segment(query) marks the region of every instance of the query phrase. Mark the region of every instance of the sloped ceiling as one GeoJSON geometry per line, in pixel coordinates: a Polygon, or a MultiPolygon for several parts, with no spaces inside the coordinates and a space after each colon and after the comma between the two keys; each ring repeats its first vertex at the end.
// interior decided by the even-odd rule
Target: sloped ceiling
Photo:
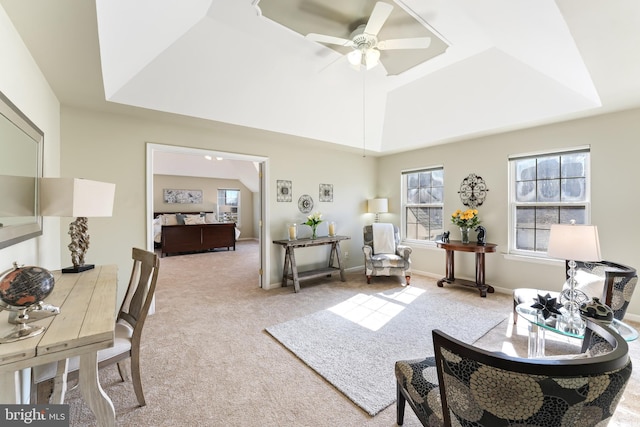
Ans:
{"type": "MultiPolygon", "coordinates": [[[[94,4],[85,0],[0,0],[63,104],[103,108],[136,107],[289,134],[343,145],[345,149],[365,150],[375,156],[500,132],[640,106],[640,2],[633,0],[384,0],[424,23],[450,45],[444,52],[397,75],[387,75],[383,67],[357,72],[350,68],[340,53],[262,15],[260,0],[97,0],[94,4]]],[[[282,4],[296,4],[307,11],[314,2],[338,10],[343,3],[371,4],[371,0],[288,0],[282,4]]]]}

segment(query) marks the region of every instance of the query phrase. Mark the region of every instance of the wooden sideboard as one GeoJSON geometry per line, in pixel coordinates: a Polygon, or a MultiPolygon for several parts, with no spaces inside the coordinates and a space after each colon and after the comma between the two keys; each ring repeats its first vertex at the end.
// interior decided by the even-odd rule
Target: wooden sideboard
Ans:
{"type": "Polygon", "coordinates": [[[212,250],[216,248],[231,248],[235,251],[235,223],[218,223],[214,224],[174,225],[162,225],[161,248],[161,256],[172,253],[191,252],[212,250]]]}

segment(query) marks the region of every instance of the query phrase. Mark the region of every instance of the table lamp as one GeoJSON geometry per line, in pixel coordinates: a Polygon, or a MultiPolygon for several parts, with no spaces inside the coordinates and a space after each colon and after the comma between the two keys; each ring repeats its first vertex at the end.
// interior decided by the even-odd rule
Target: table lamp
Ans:
{"type": "Polygon", "coordinates": [[[75,178],[41,178],[41,204],[43,216],[68,217],[77,217],[69,226],[69,234],[71,238],[71,242],[68,246],[71,252],[73,266],[62,269],[62,273],[77,273],[95,268],[93,264],[85,264],[85,255],[89,246],[88,217],[108,217],[112,216],[115,188],[115,184],[101,182],[75,178]]]}
{"type": "Polygon", "coordinates": [[[379,222],[379,214],[388,212],[388,198],[377,198],[368,200],[368,213],[375,213],[375,223],[379,222]]]}
{"type": "Polygon", "coordinates": [[[567,273],[569,277],[568,281],[569,287],[563,290],[560,296],[560,301],[564,303],[566,311],[567,331],[576,333],[584,329],[585,323],[580,315],[579,308],[581,302],[590,298],[576,288],[575,269],[577,261],[600,261],[601,257],[597,227],[593,225],[576,225],[575,220],[571,220],[570,224],[555,224],[551,225],[547,254],[551,257],[568,260],[569,269],[567,273]]]}

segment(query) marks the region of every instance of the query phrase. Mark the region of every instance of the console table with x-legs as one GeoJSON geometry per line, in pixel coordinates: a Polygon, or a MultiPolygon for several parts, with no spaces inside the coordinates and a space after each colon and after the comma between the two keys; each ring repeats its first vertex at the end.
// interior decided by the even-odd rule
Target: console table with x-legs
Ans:
{"type": "Polygon", "coordinates": [[[290,279],[293,283],[295,292],[299,292],[300,288],[300,280],[328,276],[338,271],[342,282],[346,281],[344,267],[341,258],[340,245],[340,241],[350,239],[349,236],[336,236],[326,236],[313,239],[308,238],[292,240],[274,240],[272,243],[282,245],[285,251],[282,286],[286,287],[290,279]],[[300,272],[298,270],[295,257],[295,249],[318,246],[330,244],[331,248],[327,267],[300,272]]]}

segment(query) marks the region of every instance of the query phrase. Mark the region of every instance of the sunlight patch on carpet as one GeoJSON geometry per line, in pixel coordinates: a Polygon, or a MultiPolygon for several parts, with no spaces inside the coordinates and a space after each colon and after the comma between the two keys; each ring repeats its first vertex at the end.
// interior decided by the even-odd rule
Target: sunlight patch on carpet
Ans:
{"type": "Polygon", "coordinates": [[[377,331],[405,309],[406,305],[414,301],[417,297],[425,292],[424,290],[417,288],[406,287],[401,289],[395,294],[381,296],[380,294],[372,295],[358,294],[347,300],[328,309],[330,311],[348,320],[373,331],[377,331]]]}

